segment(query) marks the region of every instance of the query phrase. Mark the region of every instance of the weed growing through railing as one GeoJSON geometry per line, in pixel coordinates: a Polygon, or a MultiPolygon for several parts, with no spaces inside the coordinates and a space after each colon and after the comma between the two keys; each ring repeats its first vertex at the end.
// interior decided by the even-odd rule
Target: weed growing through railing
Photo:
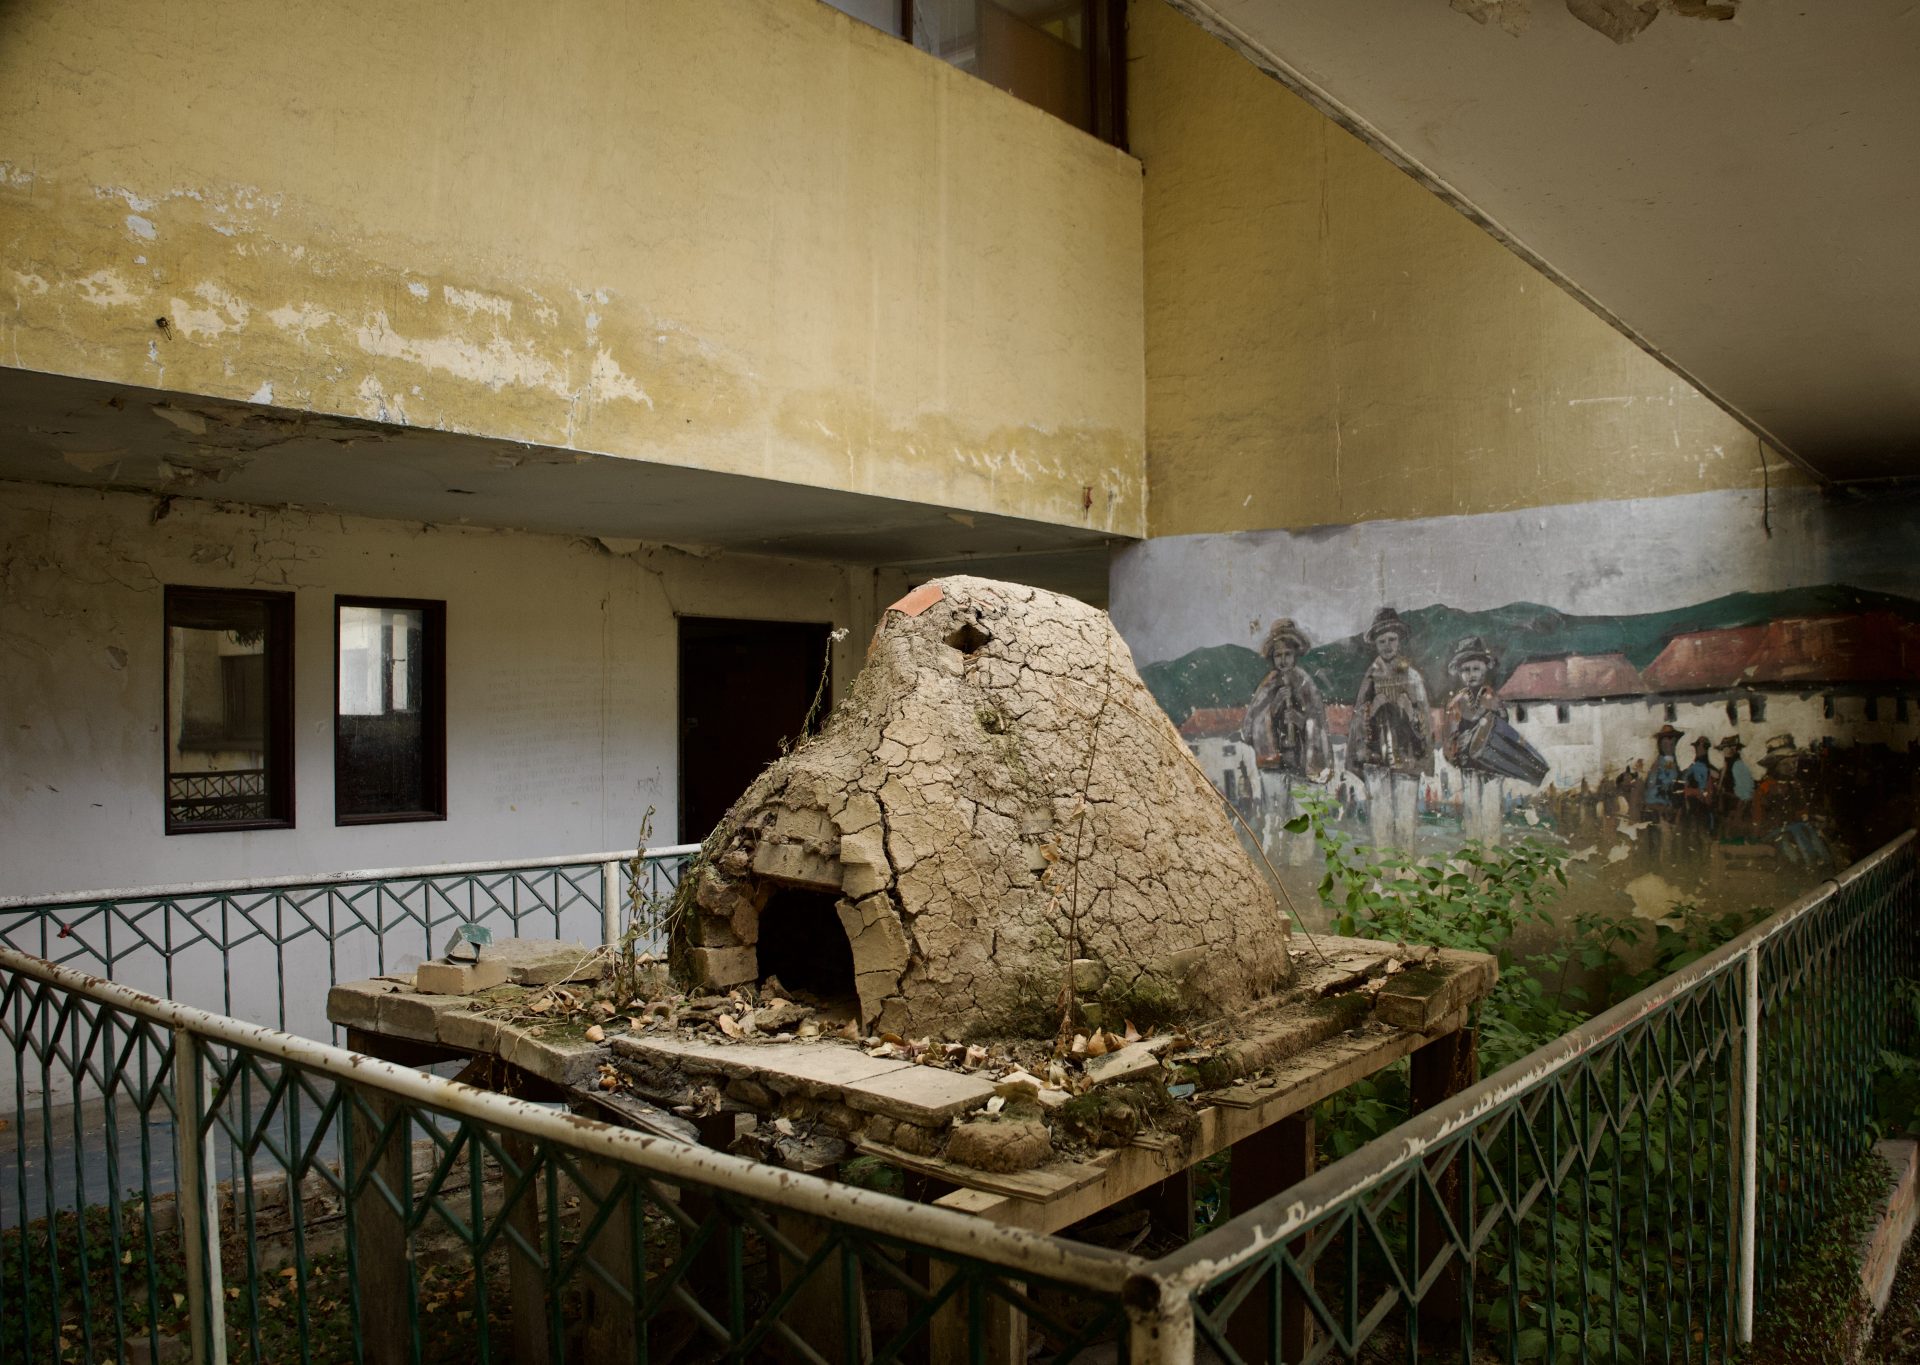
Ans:
{"type": "Polygon", "coordinates": [[[1904,980],[1895,985],[1896,1036],[1904,1036],[1904,1045],[1882,1049],[1875,1075],[1875,1111],[1884,1136],[1920,1136],[1920,980],[1904,980]]]}
{"type": "Polygon", "coordinates": [[[1777,1306],[1756,1322],[1753,1345],[1743,1358],[1755,1365],[1820,1365],[1854,1358],[1872,1318],[1860,1281],[1859,1247],[1871,1228],[1881,1200],[1892,1182],[1890,1172],[1880,1156],[1873,1154],[1854,1164],[1840,1181],[1824,1222],[1805,1244],[1791,1271],[1776,1288],[1773,1298],[1777,1306]]]}
{"type": "MultiPolygon", "coordinates": [[[[1589,1145],[1585,1179],[1567,1182],[1479,1252],[1478,1333],[1522,1361],[1550,1356],[1624,1362],[1665,1346],[1689,1355],[1698,1345],[1674,1340],[1661,1305],[1676,1293],[1725,1294],[1729,1247],[1693,1236],[1692,1227],[1730,1227],[1730,1053],[1718,1065],[1685,1063],[1674,1077],[1639,1099],[1636,1119],[1589,1145]]],[[[1632,971],[1624,955],[1644,939],[1639,923],[1592,912],[1576,913],[1551,948],[1522,957],[1512,947],[1524,927],[1557,928],[1548,908],[1567,881],[1565,852],[1534,838],[1499,848],[1470,843],[1451,855],[1423,857],[1365,846],[1329,825],[1331,803],[1314,792],[1296,793],[1303,812],[1287,828],[1313,836],[1325,860],[1319,895],[1338,933],[1490,953],[1500,961],[1499,981],[1475,1017],[1483,1066],[1494,1072],[1552,1042],[1609,1005],[1682,968],[1765,914],[1705,916],[1692,904],[1676,903],[1671,919],[1656,926],[1653,961],[1632,971]],[[1601,983],[1598,996],[1581,983],[1601,983]]],[[[1404,1062],[1343,1092],[1318,1110],[1323,1157],[1345,1156],[1401,1123],[1408,1114],[1408,1069],[1404,1062]]],[[[1522,1136],[1518,1117],[1505,1135],[1516,1170],[1536,1164],[1542,1128],[1559,1121],[1543,1108],[1531,1136],[1522,1136]]],[[[1495,1195],[1482,1183],[1480,1214],[1493,1210],[1495,1195]]],[[[1386,1264],[1376,1255],[1370,1272],[1384,1283],[1386,1264]]],[[[1388,1235],[1397,1256],[1404,1252],[1404,1232],[1388,1235]]]]}

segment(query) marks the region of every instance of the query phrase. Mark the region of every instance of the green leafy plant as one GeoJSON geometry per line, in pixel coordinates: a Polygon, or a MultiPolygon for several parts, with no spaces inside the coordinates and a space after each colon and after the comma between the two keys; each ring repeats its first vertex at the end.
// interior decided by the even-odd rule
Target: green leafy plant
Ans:
{"type": "MultiPolygon", "coordinates": [[[[1705,1284],[1717,1270],[1711,1253],[1686,1235],[1687,1224],[1726,1226],[1728,1188],[1714,1165],[1725,1145],[1699,1141],[1702,1122],[1723,1122],[1731,1108],[1724,1078],[1702,1075],[1677,1091],[1664,1088],[1644,1099],[1642,1120],[1597,1139],[1584,1181],[1563,1186],[1479,1254],[1484,1283],[1506,1287],[1475,1306],[1481,1329],[1505,1356],[1626,1362],[1665,1344],[1686,1352],[1656,1308],[1672,1284],[1705,1284]],[[1644,1210],[1649,1191],[1659,1191],[1666,1214],[1651,1221],[1644,1210]]],[[[1325,859],[1319,895],[1337,933],[1490,953],[1500,962],[1499,980],[1476,1014],[1481,1060],[1488,1071],[1500,1069],[1567,1033],[1606,1005],[1685,965],[1745,928],[1751,916],[1704,916],[1692,905],[1676,905],[1673,923],[1659,925],[1652,962],[1642,971],[1630,970],[1625,956],[1643,941],[1645,929],[1635,921],[1585,911],[1558,922],[1549,909],[1567,883],[1565,851],[1536,838],[1497,848],[1471,843],[1449,855],[1421,857],[1365,846],[1330,825],[1331,802],[1304,790],[1290,832],[1311,834],[1325,859]],[[1523,956],[1514,949],[1516,934],[1531,926],[1552,932],[1548,948],[1523,956]]],[[[1404,1061],[1324,1103],[1317,1112],[1323,1159],[1342,1157],[1398,1125],[1409,1112],[1408,1066],[1404,1061]]],[[[1516,1169],[1531,1161],[1517,1114],[1501,1141],[1514,1144],[1516,1169]]],[[[1493,1193],[1482,1187],[1482,1212],[1492,1210],[1493,1193]]]]}
{"type": "Polygon", "coordinates": [[[1895,1036],[1904,1036],[1904,1046],[1882,1049],[1874,1078],[1874,1100],[1876,1116],[1884,1136],[1920,1136],[1920,980],[1903,980],[1895,986],[1895,1008],[1902,1023],[1895,1036]]]}

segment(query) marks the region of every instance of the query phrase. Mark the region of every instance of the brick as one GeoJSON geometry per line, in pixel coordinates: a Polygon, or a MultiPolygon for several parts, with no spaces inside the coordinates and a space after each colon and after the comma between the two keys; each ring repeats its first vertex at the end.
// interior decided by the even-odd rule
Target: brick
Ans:
{"type": "Polygon", "coordinates": [[[753,871],[763,879],[807,889],[835,892],[840,891],[840,869],[837,861],[824,856],[801,844],[778,844],[762,841],[754,851],[753,871]]]}
{"type": "Polygon", "coordinates": [[[479,961],[448,962],[440,960],[424,962],[415,972],[415,991],[425,994],[449,996],[470,995],[507,982],[509,975],[509,964],[503,958],[484,957],[479,961]]]}
{"type": "Polygon", "coordinates": [[[758,973],[758,953],[754,947],[694,948],[688,951],[689,966],[696,985],[711,988],[723,988],[756,980],[758,973]]]}

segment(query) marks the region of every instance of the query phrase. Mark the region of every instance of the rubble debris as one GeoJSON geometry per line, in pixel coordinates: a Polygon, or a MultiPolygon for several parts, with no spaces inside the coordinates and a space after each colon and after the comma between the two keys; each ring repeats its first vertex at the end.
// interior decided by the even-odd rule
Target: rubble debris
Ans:
{"type": "Polygon", "coordinates": [[[739,1152],[795,1170],[830,1173],[856,1149],[926,1172],[989,1172],[1007,1188],[1052,1190],[1091,1148],[1189,1141],[1200,1105],[1232,1106],[1279,1083],[1298,1084],[1327,1062],[1294,1060],[1323,1045],[1365,1052],[1394,1031],[1417,1035],[1452,1026],[1493,984],[1495,960],[1481,955],[1329,937],[1319,960],[1303,961],[1291,986],[1246,1008],[1170,1027],[1091,1027],[1067,1037],[990,1037],[964,1043],[887,1029],[868,1032],[778,979],[686,994],[612,971],[610,954],[576,945],[538,945],[540,952],[504,948],[500,960],[527,963],[545,984],[500,984],[470,997],[424,993],[418,976],[393,975],[336,987],[328,1000],[335,1022],[495,1058],[567,1091],[576,1105],[675,1141],[731,1142],[739,1152]]]}
{"type": "Polygon", "coordinates": [[[874,639],[867,664],[820,734],[773,764],[730,811],[679,888],[671,960],[680,979],[708,992],[778,983],[794,998],[903,1038],[923,1033],[954,1041],[997,1035],[1050,1036],[1072,1004],[1089,1005],[1086,1021],[1220,1016],[1285,986],[1291,976],[1287,921],[1239,843],[1219,799],[1138,677],[1127,649],[1102,611],[1037,589],[970,577],[945,577],[917,600],[918,614],[889,611],[874,639]]]}

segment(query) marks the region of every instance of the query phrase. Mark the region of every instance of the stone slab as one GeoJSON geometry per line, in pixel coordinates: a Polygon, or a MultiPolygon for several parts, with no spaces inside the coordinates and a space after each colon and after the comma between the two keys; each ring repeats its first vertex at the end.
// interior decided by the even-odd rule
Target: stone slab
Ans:
{"type": "Polygon", "coordinates": [[[328,1020],[334,1025],[421,1043],[439,1043],[439,1020],[451,1011],[463,1010],[470,1004],[466,997],[417,994],[405,979],[377,978],[371,980],[343,983],[330,988],[327,1003],[328,1020]]]}
{"type": "Polygon", "coordinates": [[[874,1058],[855,1047],[833,1042],[751,1043],[725,1044],[669,1037],[623,1036],[610,1040],[614,1052],[654,1066],[666,1066],[689,1072],[761,1081],[776,1089],[801,1088],[838,1090],[906,1070],[925,1069],[901,1058],[874,1058]]]}
{"type": "Polygon", "coordinates": [[[498,1055],[505,1061],[535,1076],[561,1086],[584,1086],[592,1080],[607,1057],[606,1045],[575,1038],[541,1037],[532,1031],[504,1024],[500,1029],[498,1055]]]}
{"type": "Polygon", "coordinates": [[[844,1087],[845,1102],[852,1108],[881,1114],[930,1127],[984,1105],[995,1093],[994,1083],[980,1077],[919,1064],[844,1087]]]}
{"type": "Polygon", "coordinates": [[[335,985],[330,989],[327,999],[327,1018],[335,1025],[371,1032],[379,1032],[379,1000],[397,988],[390,983],[375,981],[357,981],[335,985]]]}
{"type": "Polygon", "coordinates": [[[537,986],[575,980],[595,980],[603,974],[605,961],[598,948],[575,941],[516,938],[508,938],[487,945],[480,950],[482,962],[504,962],[508,969],[507,980],[515,984],[537,986]]]}
{"type": "Polygon", "coordinates": [[[471,1003],[466,996],[425,994],[401,990],[380,997],[377,1031],[386,1035],[424,1042],[440,1042],[439,1028],[441,1019],[449,1013],[467,1011],[471,1003]]]}
{"type": "Polygon", "coordinates": [[[466,1011],[453,1011],[441,1015],[438,1021],[440,1041],[448,1046],[480,1053],[493,1053],[498,1051],[500,1034],[505,1025],[503,1020],[470,1009],[466,1011]]]}

